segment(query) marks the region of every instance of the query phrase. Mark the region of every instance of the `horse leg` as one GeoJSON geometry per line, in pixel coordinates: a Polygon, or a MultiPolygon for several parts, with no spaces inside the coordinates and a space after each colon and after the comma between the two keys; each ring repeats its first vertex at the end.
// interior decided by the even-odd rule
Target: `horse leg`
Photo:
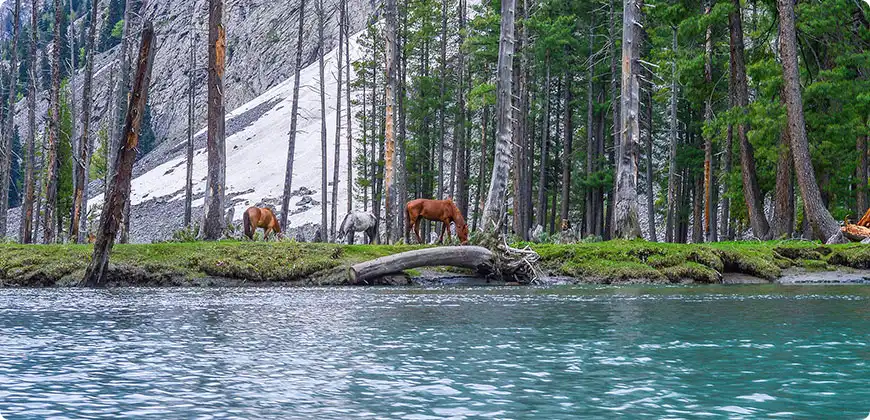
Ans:
{"type": "Polygon", "coordinates": [[[413,224],[414,226],[415,235],[417,240],[418,244],[423,244],[422,237],[421,239],[420,232],[420,217],[419,217],[415,219],[413,224]]]}
{"type": "Polygon", "coordinates": [[[449,221],[445,224],[446,228],[447,235],[448,241],[448,243],[452,243],[452,235],[450,227],[450,221],[449,221]]]}
{"type": "Polygon", "coordinates": [[[442,221],[442,227],[441,234],[440,234],[438,242],[439,244],[443,244],[443,239],[445,232],[447,228],[447,223],[446,223],[442,221]]]}
{"type": "Polygon", "coordinates": [[[348,244],[350,245],[354,245],[355,234],[356,232],[352,230],[349,232],[344,233],[348,236],[348,244]]]}
{"type": "Polygon", "coordinates": [[[268,241],[269,239],[270,234],[272,233],[272,228],[265,228],[264,231],[264,241],[268,241]]]}

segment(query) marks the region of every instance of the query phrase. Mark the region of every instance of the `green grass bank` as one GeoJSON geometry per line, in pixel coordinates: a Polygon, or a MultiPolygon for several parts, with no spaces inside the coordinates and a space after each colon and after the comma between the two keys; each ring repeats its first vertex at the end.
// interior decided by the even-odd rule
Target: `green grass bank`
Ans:
{"type": "MultiPolygon", "coordinates": [[[[746,275],[773,282],[787,271],[832,271],[870,268],[870,246],[855,244],[827,246],[812,242],[782,241],[760,242],[735,242],[698,245],[650,243],[643,241],[612,241],[608,242],[573,244],[528,244],[541,255],[540,266],[548,276],[569,277],[579,283],[621,284],[626,283],[718,283],[732,274],[746,275]]],[[[109,278],[111,286],[209,286],[232,285],[347,285],[346,269],[348,265],[416,248],[412,246],[384,246],[320,244],[287,242],[226,242],[209,242],[117,245],[112,255],[109,278]]],[[[37,287],[74,286],[81,279],[91,256],[91,245],[30,245],[4,244],[0,247],[0,287],[37,287]]]]}

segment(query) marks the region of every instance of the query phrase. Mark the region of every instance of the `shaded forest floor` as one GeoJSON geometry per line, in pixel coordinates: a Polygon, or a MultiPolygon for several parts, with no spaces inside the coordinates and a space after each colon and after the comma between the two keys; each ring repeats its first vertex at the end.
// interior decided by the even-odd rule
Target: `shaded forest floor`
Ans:
{"type": "MultiPolygon", "coordinates": [[[[610,241],[578,244],[528,244],[541,255],[540,265],[546,275],[563,278],[570,282],[612,284],[635,283],[720,283],[731,275],[741,275],[766,281],[774,281],[787,273],[870,269],[870,246],[855,244],[826,246],[813,242],[782,241],[721,243],[697,245],[652,243],[643,241],[610,241]]],[[[420,247],[402,245],[390,246],[347,245],[283,242],[209,242],[118,245],[112,255],[109,278],[111,286],[227,286],[250,285],[346,285],[348,265],[420,247]]],[[[74,286],[82,277],[91,255],[91,245],[28,245],[0,244],[0,287],[35,287],[74,286]]],[[[385,284],[407,284],[407,277],[386,280],[385,284]]],[[[410,277],[420,276],[421,271],[407,272],[410,277]]],[[[429,273],[444,269],[433,268],[429,273]]]]}

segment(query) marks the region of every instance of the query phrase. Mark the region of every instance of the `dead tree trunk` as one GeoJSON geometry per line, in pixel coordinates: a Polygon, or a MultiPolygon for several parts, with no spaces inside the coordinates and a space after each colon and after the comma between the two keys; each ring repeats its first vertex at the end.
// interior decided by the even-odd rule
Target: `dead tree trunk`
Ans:
{"type": "Polygon", "coordinates": [[[305,5],[305,0],[300,0],[297,36],[296,52],[294,74],[294,84],[291,109],[287,162],[286,167],[282,200],[281,220],[280,223],[282,228],[286,229],[288,225],[288,218],[290,210],[289,206],[290,196],[292,192],[292,181],[295,152],[295,148],[297,128],[297,120],[299,99],[300,77],[302,62],[302,45],[304,41],[305,5]]]}
{"type": "Polygon", "coordinates": [[[8,107],[5,127],[2,134],[4,145],[0,148],[2,160],[0,178],[0,238],[7,236],[7,220],[9,196],[9,191],[11,183],[12,140],[14,127],[15,104],[17,97],[17,86],[18,66],[17,45],[19,41],[20,19],[20,0],[15,0],[13,15],[13,39],[11,44],[10,59],[10,79],[8,103],[8,107]]]}
{"type": "Polygon", "coordinates": [[[325,17],[323,7],[323,0],[318,0],[316,4],[316,10],[318,21],[318,41],[319,87],[321,111],[321,162],[322,166],[321,171],[322,178],[321,205],[321,214],[320,241],[328,242],[328,217],[327,166],[328,162],[327,153],[327,136],[326,113],[325,88],[324,47],[324,37],[323,30],[325,17]]]}
{"type": "MultiPolygon", "coordinates": [[[[753,148],[748,138],[748,127],[744,121],[737,125],[737,132],[740,145],[740,158],[741,158],[743,190],[750,221],[754,235],[761,240],[769,237],[769,224],[764,212],[763,203],[763,197],[758,182],[753,148]]],[[[749,102],[746,71],[744,59],[744,46],[740,0],[733,0],[734,9],[729,15],[730,43],[730,58],[731,62],[730,83],[733,87],[734,101],[733,105],[740,108],[743,113],[748,112],[746,108],[749,102]]]]}
{"type": "Polygon", "coordinates": [[[226,168],[224,82],[226,48],[226,32],[222,24],[223,10],[223,0],[209,0],[209,40],[208,79],[208,127],[207,140],[208,170],[204,217],[202,228],[202,237],[207,240],[217,240],[221,238],[225,228],[225,190],[226,168]]]}
{"type": "Polygon", "coordinates": [[[497,233],[504,210],[511,159],[511,144],[513,137],[511,116],[512,112],[512,78],[514,47],[514,22],[515,0],[503,0],[501,5],[502,11],[500,27],[500,33],[496,95],[496,127],[497,131],[493,169],[482,222],[483,231],[497,233]]]}
{"type": "Polygon", "coordinates": [[[463,246],[461,247],[442,247],[423,249],[396,254],[353,265],[349,270],[349,279],[351,284],[363,284],[386,275],[398,273],[408,269],[429,266],[450,266],[470,269],[485,273],[491,272],[494,261],[494,255],[489,249],[476,246],[463,246]]]}
{"type": "Polygon", "coordinates": [[[123,208],[130,194],[133,164],[135,159],[141,125],[151,77],[151,71],[154,55],[154,31],[150,22],[145,22],[132,93],[124,130],[125,136],[124,146],[119,152],[116,172],[113,176],[103,207],[92,258],[82,282],[83,286],[96,287],[105,285],[110,255],[119,226],[123,208]]]}
{"type": "MultiPolygon", "coordinates": [[[[29,128],[25,148],[27,152],[25,175],[25,195],[22,208],[20,237],[22,243],[29,244],[33,242],[33,230],[32,226],[34,205],[35,176],[36,110],[39,78],[36,69],[36,64],[38,33],[38,13],[31,13],[31,35],[28,59],[28,65],[30,84],[28,99],[28,124],[29,128]]],[[[37,10],[37,0],[31,0],[31,10],[37,10]]]]}
{"type": "Polygon", "coordinates": [[[54,243],[56,239],[55,227],[57,226],[56,217],[58,178],[58,167],[57,156],[60,122],[60,71],[61,61],[60,57],[61,41],[61,22],[63,11],[61,0],[54,0],[55,21],[54,28],[54,47],[52,53],[52,83],[50,99],[51,114],[48,138],[48,145],[46,165],[47,175],[46,195],[44,212],[43,241],[46,244],[54,243]]]}
{"type": "MultiPolygon", "coordinates": [[[[112,125],[111,143],[111,158],[108,164],[113,166],[117,161],[117,152],[123,141],[121,129],[124,123],[123,119],[129,105],[128,93],[131,88],[129,77],[131,70],[132,51],[129,39],[133,36],[133,25],[138,19],[142,3],[132,0],[126,0],[123,31],[120,55],[120,82],[116,91],[115,118],[112,125]]],[[[119,243],[128,243],[129,236],[131,203],[127,202],[124,206],[121,223],[119,239],[119,243]]],[[[108,177],[117,169],[112,167],[108,177]]]]}
{"type": "Polygon", "coordinates": [[[803,109],[797,53],[797,44],[795,30],[794,2],[790,0],[777,0],[780,19],[780,48],[782,61],[784,85],[783,89],[788,118],[788,127],[794,160],[795,168],[802,196],[805,202],[808,217],[816,238],[829,243],[839,243],[844,241],[839,226],[825,207],[823,203],[815,176],[809,151],[803,109]]]}
{"type": "MultiPolygon", "coordinates": [[[[196,64],[196,47],[198,36],[192,32],[190,39],[189,55],[190,59],[188,79],[188,123],[187,134],[186,157],[186,174],[184,226],[189,228],[191,224],[192,220],[193,180],[194,137],[195,123],[195,100],[196,88],[195,79],[197,67],[196,64]]],[[[193,17],[193,12],[191,18],[191,27],[194,28],[193,17]]]]}
{"type": "Polygon", "coordinates": [[[334,241],[336,237],[337,211],[338,190],[339,186],[340,156],[341,125],[342,107],[341,108],[342,97],[341,93],[342,87],[342,75],[343,65],[342,61],[344,52],[343,35],[342,29],[345,17],[343,8],[340,8],[339,15],[339,33],[337,63],[336,113],[333,164],[333,172],[331,202],[331,218],[329,236],[329,241],[334,241]]]}
{"type": "Polygon", "coordinates": [[[354,184],[353,163],[354,158],[353,151],[352,120],[351,97],[351,79],[349,31],[349,20],[346,0],[342,0],[341,3],[342,12],[345,17],[343,27],[340,29],[344,31],[344,40],[346,53],[345,56],[345,75],[346,87],[345,92],[346,98],[346,131],[347,153],[347,214],[353,211],[353,186],[354,184]]]}
{"type": "Polygon", "coordinates": [[[396,99],[396,56],[396,21],[397,9],[396,0],[386,0],[386,16],[384,37],[385,47],[385,142],[384,180],[385,186],[385,236],[388,243],[395,241],[395,230],[399,231],[396,221],[397,207],[396,199],[395,156],[395,141],[394,110],[396,99]]]}
{"type": "Polygon", "coordinates": [[[634,239],[641,236],[638,215],[637,188],[639,129],[640,90],[639,81],[639,64],[641,19],[640,12],[644,0],[625,0],[623,15],[622,67],[621,122],[620,144],[616,172],[616,181],[614,223],[614,237],[625,239],[634,239]]]}
{"type": "Polygon", "coordinates": [[[92,96],[92,87],[95,50],[96,27],[98,22],[97,18],[98,0],[91,0],[90,25],[88,29],[88,38],[86,47],[87,53],[85,68],[82,102],[82,110],[81,121],[82,129],[79,150],[78,162],[76,162],[76,189],[74,193],[74,204],[70,238],[79,243],[83,243],[85,238],[86,217],[82,217],[87,211],[87,205],[86,188],[89,178],[92,144],[90,136],[90,127],[91,109],[93,101],[92,96]]]}

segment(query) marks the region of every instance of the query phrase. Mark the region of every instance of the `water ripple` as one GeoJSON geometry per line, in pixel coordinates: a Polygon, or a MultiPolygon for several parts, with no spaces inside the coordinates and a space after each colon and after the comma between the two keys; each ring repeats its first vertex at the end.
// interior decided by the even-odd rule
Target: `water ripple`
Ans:
{"type": "Polygon", "coordinates": [[[482,418],[611,418],[616,414],[657,418],[716,417],[741,418],[776,417],[863,418],[870,409],[869,367],[870,288],[757,287],[624,287],[372,289],[240,289],[0,290],[0,413],[10,420],[53,418],[269,418],[294,419],[399,418],[403,419],[482,418]]]}

